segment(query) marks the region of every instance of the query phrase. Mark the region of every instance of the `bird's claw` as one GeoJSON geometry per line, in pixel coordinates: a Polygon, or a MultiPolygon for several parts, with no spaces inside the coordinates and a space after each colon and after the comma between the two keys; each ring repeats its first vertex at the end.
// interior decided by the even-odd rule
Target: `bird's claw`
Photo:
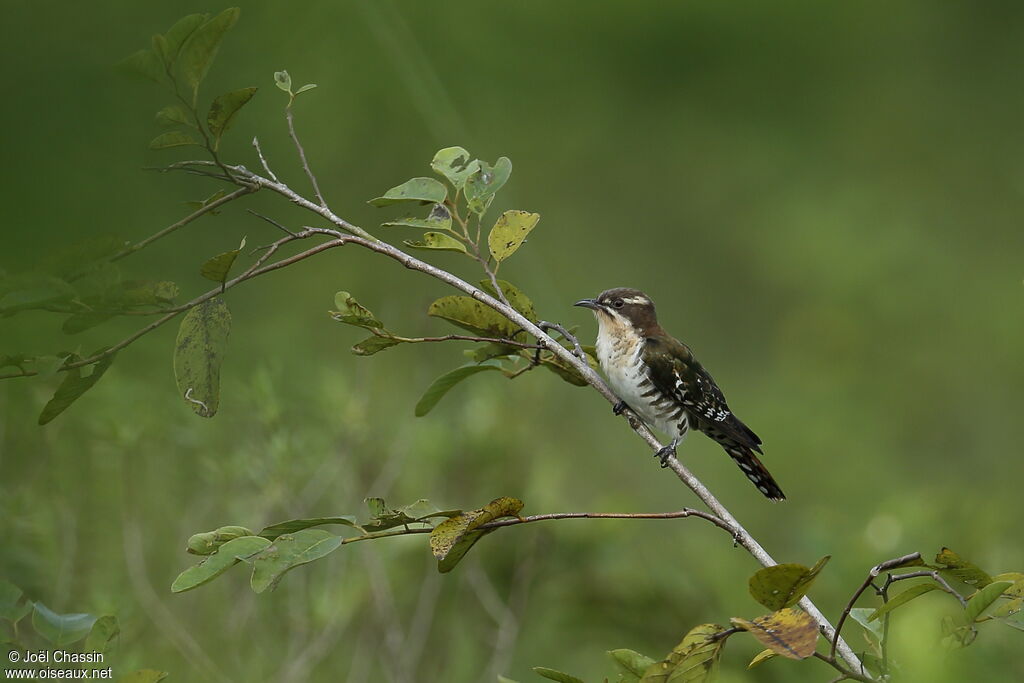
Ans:
{"type": "Polygon", "coordinates": [[[675,445],[669,445],[661,448],[655,453],[655,457],[659,459],[662,468],[668,468],[668,459],[676,454],[676,450],[675,445]]]}
{"type": "Polygon", "coordinates": [[[628,406],[625,402],[620,400],[613,407],[613,414],[617,416],[622,415],[625,410],[626,410],[628,406]]]}

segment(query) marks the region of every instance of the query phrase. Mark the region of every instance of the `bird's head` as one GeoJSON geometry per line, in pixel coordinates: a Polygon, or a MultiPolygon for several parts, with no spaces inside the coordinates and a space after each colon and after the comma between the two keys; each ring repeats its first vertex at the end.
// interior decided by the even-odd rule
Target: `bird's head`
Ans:
{"type": "Polygon", "coordinates": [[[627,324],[641,334],[658,326],[654,304],[649,297],[639,290],[630,288],[614,288],[602,292],[597,298],[580,300],[573,305],[592,309],[600,326],[618,326],[627,324]]]}

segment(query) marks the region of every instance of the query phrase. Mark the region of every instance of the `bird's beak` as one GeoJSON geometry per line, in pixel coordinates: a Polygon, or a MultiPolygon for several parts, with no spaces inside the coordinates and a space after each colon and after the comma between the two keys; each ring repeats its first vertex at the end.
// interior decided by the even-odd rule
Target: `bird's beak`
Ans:
{"type": "Polygon", "coordinates": [[[595,310],[601,310],[601,306],[596,299],[584,299],[576,302],[574,306],[589,308],[595,310]]]}

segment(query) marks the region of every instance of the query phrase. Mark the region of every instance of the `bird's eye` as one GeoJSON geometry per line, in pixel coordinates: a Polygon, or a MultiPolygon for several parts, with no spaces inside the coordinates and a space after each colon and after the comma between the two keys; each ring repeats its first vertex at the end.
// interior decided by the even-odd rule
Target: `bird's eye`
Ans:
{"type": "Polygon", "coordinates": [[[617,299],[612,303],[613,307],[617,309],[621,309],[624,305],[624,301],[621,299],[617,299]]]}

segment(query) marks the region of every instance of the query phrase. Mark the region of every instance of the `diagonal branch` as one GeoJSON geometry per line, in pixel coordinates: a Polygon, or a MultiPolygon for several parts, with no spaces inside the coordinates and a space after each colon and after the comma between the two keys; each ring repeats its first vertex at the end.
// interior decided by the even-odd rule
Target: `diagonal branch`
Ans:
{"type": "Polygon", "coordinates": [[[327,204],[321,192],[316,176],[312,171],[307,159],[304,149],[299,139],[295,130],[291,102],[285,109],[289,134],[298,152],[304,170],[312,185],[316,197],[321,208],[327,209],[327,204]]]}
{"type": "MultiPolygon", "coordinates": [[[[333,236],[343,243],[355,243],[393,259],[410,269],[420,271],[446,283],[496,310],[536,339],[540,345],[574,367],[586,381],[612,405],[618,404],[619,399],[598,374],[585,362],[512,307],[449,272],[418,259],[391,245],[378,240],[365,231],[333,213],[329,208],[314,203],[298,194],[285,184],[267,179],[239,166],[229,168],[245,182],[276,192],[295,204],[319,215],[339,229],[307,228],[307,230],[333,236]]],[[[683,483],[687,485],[715,515],[736,530],[735,541],[742,546],[764,567],[777,564],[771,556],[699,479],[674,456],[666,458],[667,465],[683,483]]],[[[853,671],[862,671],[861,661],[812,601],[806,595],[798,605],[815,620],[826,639],[835,641],[839,653],[853,671]]],[[[663,446],[647,426],[632,411],[626,410],[624,414],[631,427],[653,452],[659,452],[663,446]]],[[[180,165],[213,165],[213,162],[195,161],[180,165]]]]}

